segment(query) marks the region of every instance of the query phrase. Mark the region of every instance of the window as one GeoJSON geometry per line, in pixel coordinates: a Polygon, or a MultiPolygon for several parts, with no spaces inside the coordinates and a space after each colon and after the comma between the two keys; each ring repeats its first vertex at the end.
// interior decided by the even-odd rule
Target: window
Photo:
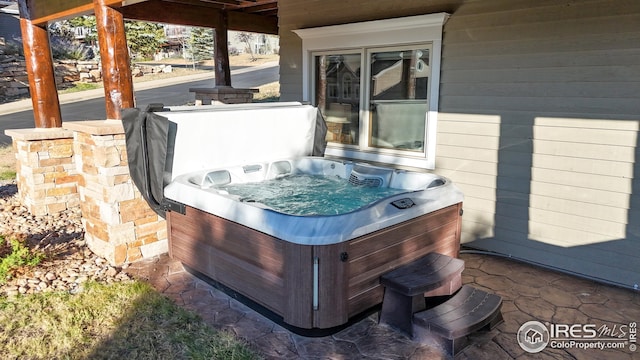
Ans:
{"type": "Polygon", "coordinates": [[[418,153],[424,153],[426,140],[426,118],[429,88],[428,83],[430,77],[429,70],[429,45],[410,47],[370,52],[368,59],[370,79],[368,106],[370,117],[369,146],[378,148],[401,149],[418,153]]]}
{"type": "Polygon", "coordinates": [[[448,14],[434,14],[308,29],[294,30],[303,39],[303,100],[316,104],[324,116],[329,130],[327,136],[328,146],[325,154],[343,157],[434,169],[442,28],[448,14]]]}
{"type": "Polygon", "coordinates": [[[322,112],[328,127],[327,141],[342,144],[358,144],[360,99],[359,93],[361,54],[335,53],[333,54],[324,54],[315,56],[315,99],[314,103],[322,112]]]}

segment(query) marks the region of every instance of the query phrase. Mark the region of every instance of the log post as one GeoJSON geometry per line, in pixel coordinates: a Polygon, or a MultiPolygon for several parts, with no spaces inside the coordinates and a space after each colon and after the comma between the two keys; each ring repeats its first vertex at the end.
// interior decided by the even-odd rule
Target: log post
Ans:
{"type": "Polygon", "coordinates": [[[35,126],[37,128],[52,128],[61,127],[62,124],[59,100],[55,81],[53,61],[49,41],[48,32],[46,27],[35,25],[27,18],[30,14],[24,14],[26,7],[21,6],[21,17],[20,21],[24,52],[29,82],[30,94],[32,100],[35,126]]]}
{"type": "Polygon", "coordinates": [[[327,55],[322,55],[318,57],[318,76],[316,88],[316,101],[318,109],[326,116],[327,102],[326,104],[327,92],[327,72],[326,74],[327,66],[327,55]]]}
{"type": "Polygon", "coordinates": [[[215,35],[214,43],[215,83],[216,87],[226,86],[231,87],[230,66],[228,48],[228,15],[226,11],[219,11],[219,26],[213,30],[215,35]]]}
{"type": "Polygon", "coordinates": [[[124,24],[124,19],[121,13],[105,4],[106,0],[93,0],[96,22],[102,67],[102,74],[104,86],[107,119],[114,119],[119,120],[122,118],[120,109],[134,107],[133,85],[130,64],[129,53],[126,40],[126,34],[124,24]]]}

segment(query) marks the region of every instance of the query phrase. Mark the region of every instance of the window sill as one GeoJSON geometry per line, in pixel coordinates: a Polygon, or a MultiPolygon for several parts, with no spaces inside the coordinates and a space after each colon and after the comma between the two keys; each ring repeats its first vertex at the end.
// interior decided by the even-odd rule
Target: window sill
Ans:
{"type": "Polygon", "coordinates": [[[398,166],[404,166],[430,170],[435,169],[435,163],[432,159],[424,157],[424,155],[419,157],[418,156],[412,157],[408,154],[404,156],[396,154],[388,154],[372,151],[364,151],[351,149],[328,144],[325,153],[326,156],[352,159],[356,161],[367,161],[388,164],[398,166]]]}

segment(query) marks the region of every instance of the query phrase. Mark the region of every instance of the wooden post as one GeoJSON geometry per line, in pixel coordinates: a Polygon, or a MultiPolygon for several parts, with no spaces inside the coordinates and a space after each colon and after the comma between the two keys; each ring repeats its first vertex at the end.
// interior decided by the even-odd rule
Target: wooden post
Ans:
{"type": "Polygon", "coordinates": [[[326,97],[328,89],[327,88],[327,72],[326,74],[327,66],[327,55],[322,55],[316,58],[318,59],[317,66],[318,76],[316,88],[316,104],[322,114],[326,115],[326,97]]]}
{"type": "Polygon", "coordinates": [[[416,99],[416,68],[418,60],[419,60],[418,55],[418,51],[414,49],[411,52],[411,59],[405,59],[406,83],[407,83],[406,92],[406,99],[416,99]]]}
{"type": "Polygon", "coordinates": [[[223,86],[231,86],[230,67],[228,48],[228,37],[227,33],[228,29],[228,16],[226,11],[220,11],[219,27],[215,28],[214,33],[215,34],[214,45],[215,81],[216,87],[223,86]]]}
{"type": "Polygon", "coordinates": [[[122,119],[120,108],[127,108],[134,107],[134,101],[132,77],[131,73],[129,53],[127,45],[124,23],[124,19],[121,13],[105,4],[106,0],[93,0],[100,51],[102,67],[102,73],[105,95],[107,119],[122,119]]]}
{"type": "Polygon", "coordinates": [[[29,82],[30,94],[32,100],[35,126],[37,128],[50,128],[61,127],[62,124],[59,100],[55,81],[53,61],[49,41],[48,32],[46,28],[33,24],[28,18],[28,14],[22,13],[26,7],[21,7],[21,17],[20,21],[24,52],[29,82]]]}

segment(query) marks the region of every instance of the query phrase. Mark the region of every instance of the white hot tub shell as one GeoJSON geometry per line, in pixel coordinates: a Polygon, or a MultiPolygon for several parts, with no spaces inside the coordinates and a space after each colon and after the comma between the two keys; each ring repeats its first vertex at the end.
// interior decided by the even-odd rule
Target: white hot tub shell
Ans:
{"type": "Polygon", "coordinates": [[[462,192],[448,179],[434,174],[413,172],[373,166],[368,164],[314,157],[300,157],[302,158],[280,160],[268,163],[254,163],[231,167],[199,171],[178,176],[165,188],[164,197],[224,218],[286,241],[307,245],[328,245],[352,239],[458,203],[462,201],[462,192]],[[347,181],[354,174],[371,179],[383,179],[382,186],[405,190],[400,194],[389,197],[345,214],[300,216],[283,213],[270,208],[264,204],[245,201],[218,188],[223,185],[264,181],[288,174],[301,174],[319,176],[338,177],[347,181]]]}

